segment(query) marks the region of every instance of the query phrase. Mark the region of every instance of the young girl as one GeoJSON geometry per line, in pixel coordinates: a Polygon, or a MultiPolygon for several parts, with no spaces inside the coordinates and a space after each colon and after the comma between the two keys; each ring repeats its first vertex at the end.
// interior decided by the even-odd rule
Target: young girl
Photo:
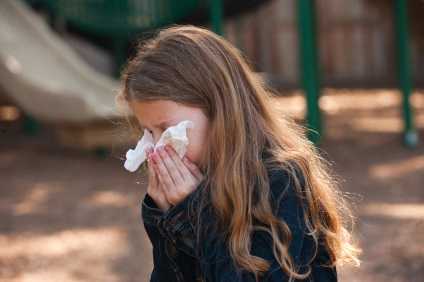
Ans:
{"type": "Polygon", "coordinates": [[[165,129],[187,119],[194,122],[194,127],[187,130],[189,142],[186,155],[181,159],[171,147],[166,146],[148,153],[148,188],[141,208],[144,226],[153,246],[154,267],[150,279],[156,282],[209,281],[245,282],[256,281],[337,281],[336,265],[349,261],[359,265],[358,255],[361,251],[354,243],[347,227],[347,220],[352,218],[347,203],[315,147],[305,138],[302,128],[285,117],[281,118],[273,105],[271,92],[266,89],[264,81],[254,74],[241,53],[226,40],[206,29],[188,25],[180,26],[176,25],[160,31],[157,36],[138,46],[136,55],[129,61],[122,75],[123,88],[119,97],[130,107],[140,128],[150,130],[156,143],[165,129]]]}

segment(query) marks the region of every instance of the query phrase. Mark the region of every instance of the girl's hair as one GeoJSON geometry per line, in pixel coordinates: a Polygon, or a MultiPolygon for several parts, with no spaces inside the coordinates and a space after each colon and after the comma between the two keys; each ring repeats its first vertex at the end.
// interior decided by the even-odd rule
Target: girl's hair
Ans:
{"type": "Polygon", "coordinates": [[[254,273],[257,277],[271,266],[266,260],[250,254],[250,232],[258,228],[253,224],[256,220],[267,226],[264,230],[272,236],[274,255],[284,271],[292,278],[301,279],[307,277],[311,269],[305,274],[298,273],[287,249],[291,240],[291,232],[285,222],[274,214],[270,200],[270,187],[266,167],[285,170],[291,177],[298,194],[305,198],[305,222],[318,248],[318,244],[322,239],[329,253],[331,266],[346,262],[360,264],[358,257],[362,250],[355,245],[347,226],[355,222],[347,202],[338,187],[335,177],[330,174],[328,163],[320,156],[316,147],[304,136],[304,128],[281,114],[274,106],[272,90],[267,88],[264,81],[256,75],[240,51],[223,38],[206,29],[189,25],[175,25],[160,31],[154,38],[139,43],[135,56],[129,60],[122,73],[122,88],[118,98],[124,102],[163,99],[201,108],[210,121],[210,133],[206,150],[205,176],[211,203],[218,216],[218,222],[227,235],[230,253],[238,265],[254,273]],[[264,148],[268,148],[271,158],[266,162],[261,158],[264,148]]]}

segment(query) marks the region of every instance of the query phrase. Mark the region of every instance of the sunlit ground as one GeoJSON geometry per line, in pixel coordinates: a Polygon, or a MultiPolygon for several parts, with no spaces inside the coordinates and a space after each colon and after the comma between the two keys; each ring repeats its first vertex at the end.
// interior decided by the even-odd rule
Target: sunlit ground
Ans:
{"type": "MultiPolygon", "coordinates": [[[[122,166],[123,152],[116,150],[105,160],[80,152],[62,149],[52,140],[48,128],[37,137],[23,137],[12,123],[19,113],[16,109],[9,107],[0,111],[2,130],[0,141],[0,256],[0,281],[32,281],[147,281],[152,268],[151,246],[146,236],[140,217],[140,203],[145,193],[145,181],[140,175],[126,172],[122,166]]],[[[339,268],[340,281],[418,281],[424,276],[424,92],[413,94],[412,101],[422,142],[415,150],[406,149],[402,144],[401,98],[394,90],[380,90],[356,91],[327,89],[319,104],[324,112],[325,133],[321,152],[331,163],[340,180],[342,189],[351,200],[359,223],[355,227],[355,233],[364,251],[363,262],[359,269],[349,267],[339,268]]],[[[281,112],[301,120],[305,111],[304,100],[299,92],[276,99],[281,112]]]]}

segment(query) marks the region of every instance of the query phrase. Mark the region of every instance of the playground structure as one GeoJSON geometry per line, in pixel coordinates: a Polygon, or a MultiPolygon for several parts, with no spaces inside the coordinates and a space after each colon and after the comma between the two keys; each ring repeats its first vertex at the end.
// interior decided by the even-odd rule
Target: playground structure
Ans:
{"type": "Polygon", "coordinates": [[[55,131],[61,143],[67,146],[83,148],[107,147],[112,143],[120,142],[115,133],[106,124],[113,120],[122,118],[123,111],[118,113],[115,104],[115,91],[118,87],[118,82],[95,71],[82,61],[76,53],[54,33],[50,29],[41,18],[29,9],[21,1],[6,0],[0,2],[0,84],[12,101],[18,105],[25,113],[31,115],[25,120],[27,128],[32,129],[37,128],[39,122],[48,123],[57,127],[55,131]],[[99,136],[95,140],[92,136],[99,136]]]}
{"type": "MultiPolygon", "coordinates": [[[[121,142],[121,136],[111,129],[112,121],[122,119],[125,112],[119,112],[116,107],[115,99],[119,85],[117,81],[94,70],[75,53],[50,27],[46,22],[22,1],[6,0],[0,2],[0,85],[13,102],[20,106],[27,115],[26,121],[30,128],[37,128],[39,122],[55,124],[61,142],[68,146],[89,148],[106,147],[121,142]]],[[[117,72],[126,59],[125,44],[139,33],[168,25],[184,18],[209,5],[208,1],[187,0],[183,1],[122,1],[105,1],[100,3],[96,1],[71,1],[27,0],[31,4],[42,4],[50,9],[52,16],[51,23],[61,22],[75,25],[97,36],[109,37],[113,42],[117,72]]],[[[221,28],[222,6],[219,0],[211,3],[210,15],[212,24],[219,34],[221,28]]],[[[250,0],[248,7],[252,7],[261,1],[250,0]]]]}
{"type": "Polygon", "coordinates": [[[7,0],[0,2],[0,46],[0,55],[1,59],[0,70],[0,82],[6,93],[10,96],[21,106],[24,111],[29,113],[38,120],[46,122],[83,122],[101,119],[115,118],[122,116],[115,111],[114,100],[114,90],[118,88],[118,83],[111,78],[101,75],[92,69],[66,44],[55,34],[51,32],[45,22],[36,15],[19,1],[7,0]]]}
{"type": "MultiPolygon", "coordinates": [[[[37,120],[58,123],[86,124],[90,122],[106,121],[122,118],[121,113],[116,112],[114,99],[118,85],[116,81],[93,70],[50,30],[49,26],[20,1],[5,0],[0,2],[0,60],[0,84],[19,106],[37,120]],[[28,45],[34,51],[28,53],[28,45]]],[[[126,44],[139,33],[155,29],[185,19],[200,9],[207,10],[212,29],[219,34],[223,34],[223,20],[229,1],[213,0],[208,1],[194,0],[176,1],[164,0],[159,1],[147,0],[105,1],[99,6],[98,1],[26,0],[31,3],[43,3],[51,12],[53,22],[74,25],[87,32],[97,36],[108,38],[113,42],[114,56],[116,64],[116,74],[126,58],[125,49],[126,44]]],[[[304,90],[307,102],[306,124],[311,130],[307,133],[312,141],[319,143],[323,129],[319,107],[320,85],[315,26],[315,9],[313,0],[298,0],[297,5],[301,71],[301,84],[304,90]]],[[[394,5],[397,41],[398,75],[403,96],[404,139],[406,146],[415,146],[418,141],[409,100],[412,90],[409,49],[408,20],[405,0],[396,0],[394,5]]],[[[260,1],[246,1],[257,5],[260,1]]],[[[245,2],[236,1],[240,7],[245,2]]]]}
{"type": "MultiPolygon", "coordinates": [[[[318,59],[317,52],[316,33],[315,29],[316,25],[314,0],[297,0],[298,8],[299,42],[300,49],[301,75],[301,81],[307,101],[307,125],[311,129],[308,133],[310,139],[319,144],[323,129],[319,105],[320,85],[318,59]]],[[[410,98],[412,91],[412,84],[410,58],[409,33],[407,5],[407,0],[395,0],[393,5],[396,36],[396,56],[398,63],[398,77],[400,88],[403,98],[402,108],[403,110],[404,132],[404,144],[408,147],[415,147],[418,142],[418,136],[414,124],[413,115],[410,102],[410,98]]]]}
{"type": "Polygon", "coordinates": [[[245,12],[267,2],[269,0],[234,0],[230,1],[212,0],[182,0],[178,1],[168,0],[106,0],[97,1],[77,0],[73,1],[57,0],[25,0],[30,3],[39,5],[48,11],[51,26],[59,26],[66,25],[92,37],[100,38],[112,46],[115,62],[115,75],[119,77],[120,69],[127,59],[127,48],[129,44],[140,37],[146,36],[150,32],[174,23],[204,23],[209,21],[211,28],[218,34],[223,34],[222,21],[224,17],[228,17],[245,12]]]}

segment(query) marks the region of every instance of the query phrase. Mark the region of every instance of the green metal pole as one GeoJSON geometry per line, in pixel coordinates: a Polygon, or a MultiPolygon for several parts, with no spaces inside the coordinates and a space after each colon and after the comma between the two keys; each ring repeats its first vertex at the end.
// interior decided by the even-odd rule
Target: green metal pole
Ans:
{"type": "Polygon", "coordinates": [[[411,65],[409,40],[408,19],[407,0],[395,0],[394,10],[395,20],[396,41],[398,70],[398,77],[401,90],[403,97],[403,104],[404,132],[404,142],[407,147],[415,147],[418,142],[418,136],[414,125],[413,114],[410,103],[410,98],[412,91],[411,65]]]}
{"type": "Polygon", "coordinates": [[[315,5],[314,0],[297,0],[298,22],[298,27],[300,54],[300,73],[302,85],[307,99],[307,116],[308,138],[316,144],[320,142],[322,128],[321,123],[321,118],[318,101],[319,103],[320,87],[319,83],[318,60],[316,37],[316,33],[315,29],[316,25],[315,14],[315,5]]]}
{"type": "Polygon", "coordinates": [[[127,43],[124,39],[120,38],[118,39],[114,39],[113,44],[114,64],[115,64],[114,69],[114,75],[117,79],[120,76],[121,70],[127,58],[126,53],[126,43],[127,43]]]}
{"type": "Polygon", "coordinates": [[[212,30],[217,34],[219,35],[223,35],[223,13],[222,0],[210,0],[210,18],[212,26],[212,30]]]}
{"type": "Polygon", "coordinates": [[[23,131],[25,135],[30,136],[37,136],[41,129],[41,124],[34,118],[33,117],[26,114],[24,114],[22,126],[23,126],[23,131]]]}

